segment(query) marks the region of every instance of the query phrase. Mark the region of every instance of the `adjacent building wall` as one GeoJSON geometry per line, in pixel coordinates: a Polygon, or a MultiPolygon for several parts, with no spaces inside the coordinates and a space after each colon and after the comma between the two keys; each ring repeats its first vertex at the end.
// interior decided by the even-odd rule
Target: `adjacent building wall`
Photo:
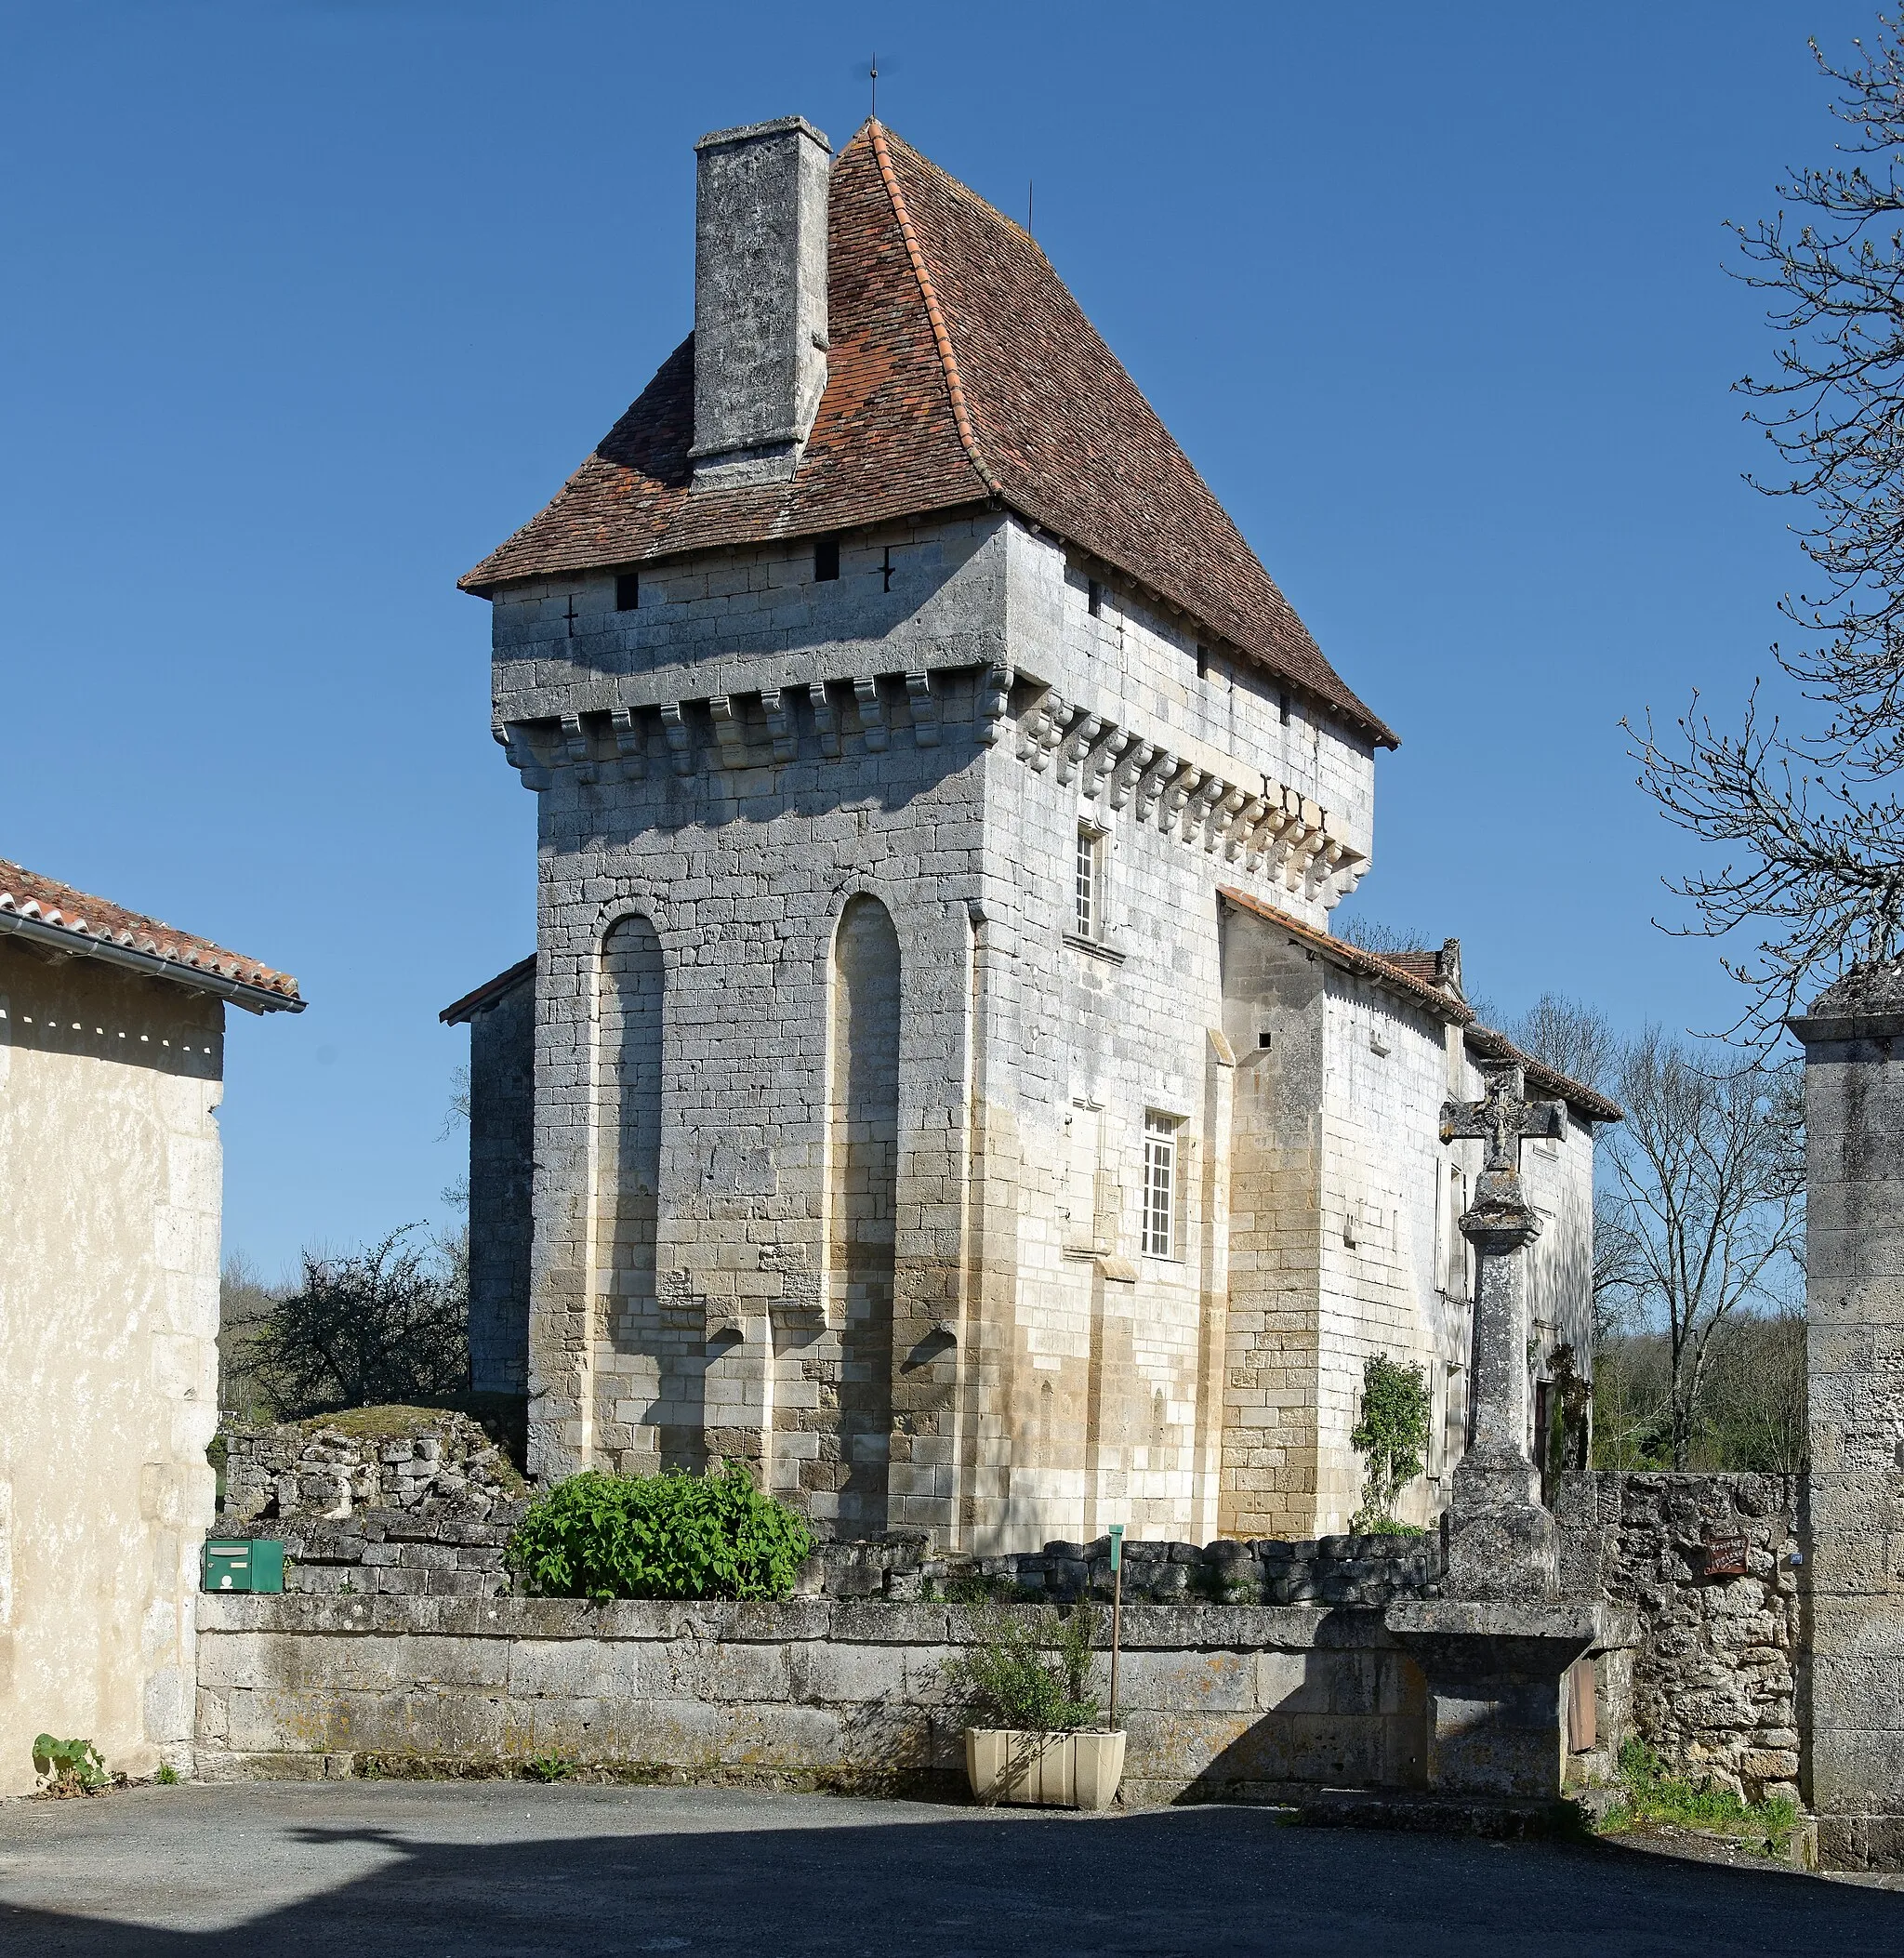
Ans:
{"type": "Polygon", "coordinates": [[[0,941],[0,1364],[8,1413],[0,1429],[0,1795],[32,1788],[31,1740],[41,1731],[92,1740],[113,1770],[150,1775],[163,1760],[190,1767],[199,1546],[213,1515],[214,1476],[205,1454],[216,1430],[219,1234],[222,1004],[78,958],[49,962],[10,941],[0,941]]]}
{"type": "Polygon", "coordinates": [[[535,977],[531,972],[469,1018],[469,1326],[472,1385],[476,1390],[520,1394],[526,1389],[534,1103],[535,977]]]}

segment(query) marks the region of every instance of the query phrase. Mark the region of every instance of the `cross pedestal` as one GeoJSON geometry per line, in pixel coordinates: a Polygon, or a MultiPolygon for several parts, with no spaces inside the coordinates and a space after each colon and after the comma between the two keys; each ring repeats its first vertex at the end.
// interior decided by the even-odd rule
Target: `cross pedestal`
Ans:
{"type": "Polygon", "coordinates": [[[1450,1502],[1448,1594],[1461,1597],[1540,1602],[1555,1595],[1558,1532],[1540,1499],[1540,1477],[1527,1447],[1529,1407],[1526,1248],[1540,1234],[1540,1220],[1524,1200],[1518,1172],[1519,1144],[1525,1137],[1557,1137],[1565,1132],[1565,1109],[1559,1103],[1527,1103],[1518,1063],[1483,1062],[1488,1091],[1482,1102],[1444,1105],[1442,1139],[1482,1138],[1489,1145],[1472,1207],[1460,1220],[1460,1228],[1475,1249],[1478,1276],[1473,1322],[1474,1439],[1454,1474],[1450,1502]]]}
{"type": "Polygon", "coordinates": [[[1565,1133],[1565,1108],[1558,1103],[1527,1103],[1518,1063],[1483,1062],[1488,1091],[1482,1102],[1444,1105],[1441,1136],[1483,1138],[1489,1146],[1473,1204],[1459,1224],[1477,1253],[1478,1277],[1474,1312],[1474,1440],[1454,1475],[1448,1523],[1448,1569],[1442,1598],[1392,1604],[1385,1623],[1421,1667],[1429,1687],[1429,1784],[1439,1793],[1515,1802],[1554,1800],[1561,1792],[1567,1760],[1561,1683],[1569,1666],[1601,1636],[1603,1614],[1596,1605],[1565,1605],[1557,1597],[1558,1535],[1554,1517],[1540,1501],[1540,1475],[1529,1455],[1526,1247],[1539,1235],[1540,1220],[1524,1201],[1517,1171],[1520,1140],[1565,1133]]]}

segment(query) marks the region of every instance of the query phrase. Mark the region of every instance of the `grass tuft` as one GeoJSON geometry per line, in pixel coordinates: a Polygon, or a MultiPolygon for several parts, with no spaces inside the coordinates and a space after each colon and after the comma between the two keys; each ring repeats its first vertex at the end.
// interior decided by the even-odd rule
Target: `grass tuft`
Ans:
{"type": "Polygon", "coordinates": [[[1767,1855],[1783,1855],[1799,1822],[1797,1806],[1782,1797],[1750,1805],[1728,1791],[1714,1788],[1699,1789],[1686,1779],[1670,1776],[1659,1753],[1638,1739],[1629,1739],[1620,1748],[1618,1764],[1623,1797],[1606,1815],[1600,1832],[1616,1834],[1638,1822],[1669,1823],[1760,1845],[1767,1855]]]}

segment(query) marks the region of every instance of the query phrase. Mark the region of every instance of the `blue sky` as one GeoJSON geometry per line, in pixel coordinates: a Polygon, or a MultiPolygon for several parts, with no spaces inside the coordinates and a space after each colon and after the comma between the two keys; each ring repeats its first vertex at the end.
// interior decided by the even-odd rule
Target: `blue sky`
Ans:
{"type": "Polygon", "coordinates": [[[1038,239],[1345,676],[1404,737],[1379,768],[1377,852],[1360,908],[1464,944],[1470,983],[1509,1013],[1555,986],[1631,1024],[1712,1027],[1738,1011],[1712,948],[1654,929],[1688,848],[1633,787],[1620,717],[1683,708],[1695,686],[1729,709],[1765,664],[1778,595],[1802,574],[1786,511],[1740,483],[1761,450],[1728,384],[1768,355],[1755,298],[1726,276],[1724,220],[1767,212],[1781,166],[1824,156],[1833,135],[1805,35],[1843,49],[1872,10],[1841,4],[1550,7],[656,7],[395,0],[0,7],[1,646],[12,734],[0,780],[0,853],[297,972],[312,1004],[301,1018],[230,1016],[226,1243],[268,1269],[444,1212],[438,1193],[458,1170],[443,1115],[466,1038],[438,1026],[436,1009],[533,946],[534,807],[487,735],[487,610],[453,580],[548,497],[691,324],[693,139],[707,129],[799,110],[841,142],[866,112],[866,53],[879,48],[882,118],[936,161],[1016,216],[1034,179],[1038,239]]]}

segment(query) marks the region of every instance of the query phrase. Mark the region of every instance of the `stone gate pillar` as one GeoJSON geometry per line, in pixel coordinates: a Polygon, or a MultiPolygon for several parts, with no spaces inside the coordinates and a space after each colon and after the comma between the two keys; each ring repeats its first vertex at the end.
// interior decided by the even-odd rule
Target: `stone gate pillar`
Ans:
{"type": "Polygon", "coordinates": [[[1819,1859],[1827,1868],[1904,1865],[1904,964],[1858,970],[1828,988],[1790,1027],[1805,1048],[1809,1472],[1807,1549],[1800,1593],[1810,1604],[1805,1793],[1818,1817],[1819,1859]]]}

